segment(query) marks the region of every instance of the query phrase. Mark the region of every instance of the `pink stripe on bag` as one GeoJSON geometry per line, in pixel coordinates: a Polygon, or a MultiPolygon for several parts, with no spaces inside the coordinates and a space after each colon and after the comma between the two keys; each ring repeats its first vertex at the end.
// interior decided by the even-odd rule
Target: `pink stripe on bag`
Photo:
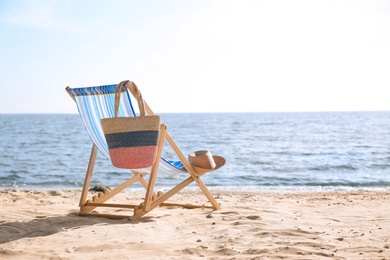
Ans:
{"type": "Polygon", "coordinates": [[[116,167],[120,168],[133,169],[146,168],[152,165],[155,161],[157,150],[157,146],[140,146],[136,147],[132,147],[116,148],[109,149],[109,152],[112,164],[116,167]]]}

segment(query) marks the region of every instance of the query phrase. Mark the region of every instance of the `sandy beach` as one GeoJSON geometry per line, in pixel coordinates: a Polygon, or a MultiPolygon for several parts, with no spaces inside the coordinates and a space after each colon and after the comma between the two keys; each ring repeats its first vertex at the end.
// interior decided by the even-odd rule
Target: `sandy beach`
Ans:
{"type": "MultiPolygon", "coordinates": [[[[25,190],[1,189],[0,259],[201,259],[390,259],[390,192],[359,191],[347,192],[286,193],[266,192],[231,192],[212,190],[223,209],[216,211],[207,208],[185,209],[178,207],[163,207],[155,209],[138,222],[132,222],[126,219],[117,220],[92,217],[81,217],[77,215],[80,191],[70,190],[25,190]]],[[[169,201],[181,203],[193,202],[204,203],[204,195],[193,191],[184,191],[169,201]]],[[[127,200],[140,199],[143,194],[136,192],[130,192],[120,195],[120,199],[127,200]]]]}

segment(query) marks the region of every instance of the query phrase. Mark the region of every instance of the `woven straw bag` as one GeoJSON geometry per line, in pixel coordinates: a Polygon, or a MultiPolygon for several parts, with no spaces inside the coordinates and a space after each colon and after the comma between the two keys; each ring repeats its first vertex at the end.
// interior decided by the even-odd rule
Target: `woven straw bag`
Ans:
{"type": "Polygon", "coordinates": [[[134,169],[145,168],[153,165],[156,159],[157,149],[157,143],[159,134],[160,120],[160,116],[155,115],[151,116],[146,116],[144,102],[140,91],[135,87],[137,91],[135,97],[137,100],[140,112],[140,116],[136,117],[118,117],[118,113],[120,98],[123,86],[129,87],[126,83],[131,84],[135,84],[130,81],[123,81],[117,85],[115,96],[115,116],[112,118],[105,118],[101,120],[102,126],[108,147],[111,161],[114,166],[119,168],[134,169]]]}

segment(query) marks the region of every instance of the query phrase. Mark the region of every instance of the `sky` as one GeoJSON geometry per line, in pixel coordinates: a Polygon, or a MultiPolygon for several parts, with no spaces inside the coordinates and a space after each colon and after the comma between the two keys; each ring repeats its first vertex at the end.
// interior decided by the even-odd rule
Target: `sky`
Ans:
{"type": "Polygon", "coordinates": [[[66,86],[79,87],[116,84],[123,80],[131,80],[137,84],[147,102],[156,113],[207,112],[284,112],[307,111],[361,111],[390,110],[390,5],[390,1],[374,0],[169,0],[162,1],[156,0],[1,0],[0,5],[0,90],[0,113],[77,113],[76,106],[65,91],[66,86]]]}

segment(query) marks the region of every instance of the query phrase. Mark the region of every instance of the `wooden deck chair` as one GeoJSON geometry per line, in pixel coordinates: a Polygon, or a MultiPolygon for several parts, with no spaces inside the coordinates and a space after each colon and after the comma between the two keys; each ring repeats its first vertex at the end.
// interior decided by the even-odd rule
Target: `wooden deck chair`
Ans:
{"type": "MultiPolygon", "coordinates": [[[[165,201],[193,182],[196,183],[212,206],[206,206],[216,210],[221,208],[200,177],[210,171],[197,167],[193,167],[166,130],[166,125],[161,124],[158,142],[157,157],[155,164],[149,168],[141,169],[131,169],[131,174],[129,179],[111,190],[107,189],[87,200],[98,149],[105,157],[109,158],[109,153],[100,120],[103,118],[109,118],[114,116],[114,108],[116,84],[109,85],[81,88],[72,88],[68,87],[65,89],[76,103],[79,113],[89,135],[93,142],[91,153],[84,182],[79,205],[80,207],[80,215],[85,216],[99,216],[111,218],[122,218],[127,217],[131,220],[137,220],[158,206],[174,205],[181,206],[188,208],[205,207],[204,205],[172,204],[165,201]],[[144,200],[135,205],[107,203],[107,201],[137,181],[146,189],[144,200]],[[154,191],[156,176],[161,173],[178,174],[187,174],[188,178],[181,182],[165,193],[154,191]],[[102,214],[91,212],[98,207],[104,207],[128,209],[133,210],[133,213],[125,216],[114,214],[102,214]],[[172,162],[160,157],[165,141],[172,147],[173,151],[177,154],[179,161],[172,162]],[[150,174],[148,180],[144,178],[146,174],[150,174]]],[[[139,91],[134,83],[129,80],[124,83],[130,90],[130,92],[126,90],[121,93],[121,99],[118,116],[136,116],[131,101],[130,93],[133,95],[139,91]]],[[[145,101],[145,108],[147,115],[155,115],[145,101]]],[[[219,164],[224,165],[223,157],[219,164]]]]}

